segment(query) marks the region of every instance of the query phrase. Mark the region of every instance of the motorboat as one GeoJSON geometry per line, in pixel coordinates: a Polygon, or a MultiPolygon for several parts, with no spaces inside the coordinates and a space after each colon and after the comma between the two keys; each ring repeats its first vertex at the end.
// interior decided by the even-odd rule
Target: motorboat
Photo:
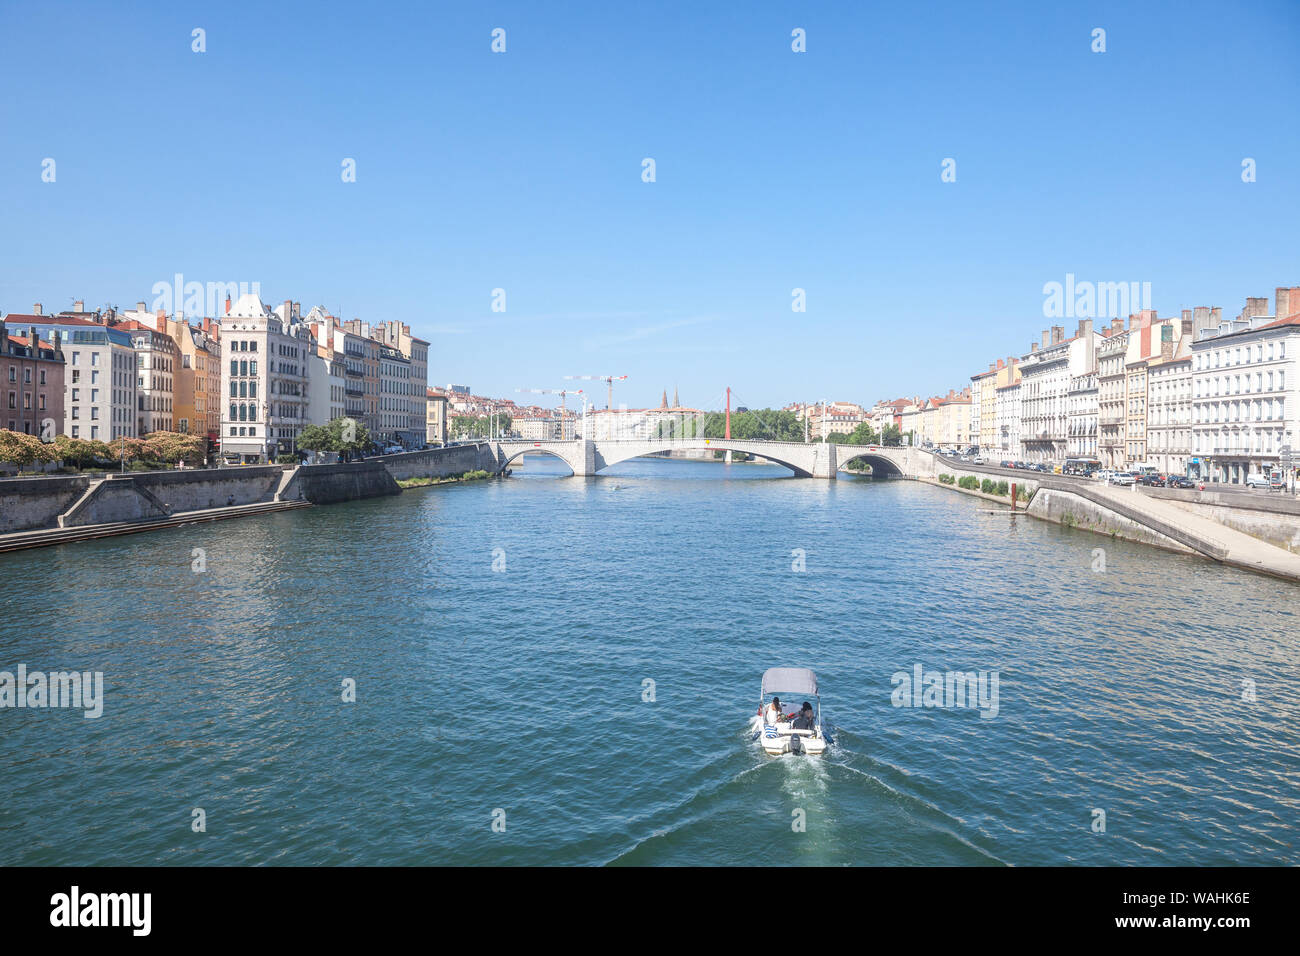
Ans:
{"type": "Polygon", "coordinates": [[[767,670],[762,677],[758,714],[751,722],[766,753],[773,756],[791,753],[818,755],[825,753],[827,742],[822,726],[817,678],[812,669],[776,667],[767,670]],[[799,712],[787,712],[788,707],[798,707],[795,701],[808,700],[815,708],[812,728],[796,728],[794,724],[799,712]],[[775,723],[768,720],[769,707],[774,696],[782,701],[781,713],[775,723]]]}

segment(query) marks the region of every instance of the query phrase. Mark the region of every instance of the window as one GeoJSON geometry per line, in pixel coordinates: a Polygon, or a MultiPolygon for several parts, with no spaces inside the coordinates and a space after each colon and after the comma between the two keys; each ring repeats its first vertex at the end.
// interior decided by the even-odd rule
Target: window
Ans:
{"type": "Polygon", "coordinates": [[[239,375],[239,364],[237,359],[231,359],[231,363],[230,375],[233,377],[239,375]]]}

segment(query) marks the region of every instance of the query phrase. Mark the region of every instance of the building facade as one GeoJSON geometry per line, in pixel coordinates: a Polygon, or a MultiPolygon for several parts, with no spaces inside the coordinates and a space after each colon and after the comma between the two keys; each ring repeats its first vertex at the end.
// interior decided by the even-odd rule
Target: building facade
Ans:
{"type": "Polygon", "coordinates": [[[65,358],[61,348],[60,334],[56,331],[49,341],[41,340],[34,326],[29,326],[25,335],[10,333],[6,320],[0,319],[0,391],[4,401],[0,408],[0,426],[12,431],[38,436],[47,441],[65,432],[64,397],[65,358]]]}
{"type": "Polygon", "coordinates": [[[1277,290],[1276,312],[1283,317],[1266,315],[1267,299],[1251,298],[1237,319],[1201,330],[1191,347],[1193,389],[1192,462],[1198,476],[1212,481],[1239,484],[1254,475],[1266,475],[1279,468],[1283,447],[1294,447],[1300,437],[1298,373],[1297,361],[1300,357],[1300,287],[1277,290]]]}
{"type": "Polygon", "coordinates": [[[59,333],[65,361],[64,380],[64,433],[74,438],[108,441],[121,437],[137,437],[137,381],[135,352],[129,333],[106,324],[116,318],[108,313],[72,312],[48,317],[38,302],[31,315],[11,315],[7,317],[11,325],[35,327],[39,338],[52,343],[55,332],[59,333]]]}
{"type": "Polygon", "coordinates": [[[264,305],[255,293],[244,294],[221,320],[223,417],[221,423],[221,455],[228,464],[272,462],[278,455],[296,451],[296,435],[309,421],[308,371],[311,340],[306,326],[298,322],[291,330],[282,318],[264,305]]]}

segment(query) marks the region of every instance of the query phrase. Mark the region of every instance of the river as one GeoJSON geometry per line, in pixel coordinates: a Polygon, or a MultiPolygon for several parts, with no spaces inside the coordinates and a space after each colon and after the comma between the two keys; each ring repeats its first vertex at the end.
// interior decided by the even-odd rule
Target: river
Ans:
{"type": "Polygon", "coordinates": [[[793,480],[780,466],[635,459],[596,479],[571,479],[556,461],[531,459],[511,479],[409,491],[400,496],[0,555],[0,669],[103,671],[103,716],[87,720],[78,709],[0,709],[0,864],[1265,864],[1300,864],[1300,708],[1296,588],[1208,562],[1003,513],[980,500],[915,482],[793,480]],[[781,665],[815,669],[834,743],[824,758],[766,757],[747,733],[765,668],[781,665]],[[996,672],[998,711],[894,706],[894,674],[928,669],[996,672]],[[355,680],[356,702],[344,702],[344,681],[355,680]]]}

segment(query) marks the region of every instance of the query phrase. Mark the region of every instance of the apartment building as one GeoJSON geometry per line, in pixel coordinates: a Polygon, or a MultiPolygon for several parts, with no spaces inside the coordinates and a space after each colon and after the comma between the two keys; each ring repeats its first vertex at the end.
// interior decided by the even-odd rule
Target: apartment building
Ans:
{"type": "Polygon", "coordinates": [[[205,317],[199,326],[190,325],[182,312],[169,317],[163,310],[149,312],[143,302],[138,302],[136,310],[123,312],[120,317],[126,321],[134,321],[169,336],[178,349],[172,376],[172,430],[185,434],[202,435],[215,445],[220,432],[221,400],[221,353],[218,338],[218,324],[205,317]]]}
{"type": "Polygon", "coordinates": [[[1091,319],[1080,320],[1075,335],[1066,339],[1064,326],[1055,326],[1042,332],[1041,342],[1032,344],[1030,352],[1022,358],[1019,399],[1021,408],[1020,442],[1025,460],[1040,463],[1059,462],[1068,457],[1069,439],[1069,394],[1072,381],[1095,370],[1096,351],[1100,336],[1094,333],[1091,319]]]}
{"type": "Polygon", "coordinates": [[[41,340],[34,326],[29,326],[25,335],[10,333],[5,319],[0,319],[0,396],[4,397],[0,410],[0,427],[49,440],[64,432],[64,380],[65,358],[61,348],[60,333],[56,331],[49,341],[41,340]]]}
{"type": "MultiPolygon", "coordinates": [[[[180,364],[180,349],[170,335],[135,320],[118,321],[114,328],[128,333],[135,355],[135,366],[137,382],[136,399],[136,434],[142,437],[156,431],[175,431],[174,416],[177,368],[180,364]]],[[[193,383],[192,376],[189,383],[192,391],[193,383]]],[[[189,405],[192,413],[192,396],[189,405]]]]}
{"type": "Polygon", "coordinates": [[[36,328],[39,339],[52,343],[55,332],[59,333],[65,361],[63,433],[75,438],[109,441],[119,437],[135,437],[137,433],[137,381],[135,352],[129,333],[106,324],[116,320],[112,313],[84,312],[79,302],[73,312],[45,315],[38,302],[28,315],[11,314],[6,318],[12,326],[36,328]]]}
{"type": "Polygon", "coordinates": [[[1104,468],[1115,470],[1122,469],[1126,463],[1125,426],[1127,420],[1126,405],[1126,363],[1128,351],[1129,332],[1123,329],[1123,319],[1115,318],[1104,332],[1104,337],[1097,347],[1098,415],[1098,456],[1104,468]]]}
{"type": "Polygon", "coordinates": [[[1165,474],[1188,475],[1191,449],[1192,401],[1193,392],[1191,347],[1193,339],[1193,322],[1188,309],[1183,314],[1176,336],[1171,326],[1168,335],[1162,332],[1161,354],[1148,362],[1147,373],[1148,404],[1146,460],[1165,474]]]}
{"type": "Polygon", "coordinates": [[[971,445],[977,446],[981,453],[993,453],[996,443],[996,400],[997,370],[1003,366],[1002,360],[990,364],[988,370],[972,376],[970,389],[971,397],[971,445]]]}
{"type": "Polygon", "coordinates": [[[346,389],[347,381],[345,361],[342,353],[335,352],[331,346],[314,339],[308,355],[308,419],[311,424],[324,425],[336,419],[346,417],[346,389]]]}
{"type": "Polygon", "coordinates": [[[221,423],[221,454],[227,463],[260,463],[274,460],[278,454],[295,452],[297,434],[309,422],[308,373],[312,342],[307,326],[270,310],[254,292],[242,295],[221,319],[223,417],[221,423]]]}
{"type": "Polygon", "coordinates": [[[412,335],[409,325],[395,320],[389,320],[376,326],[372,331],[372,336],[382,343],[397,350],[409,364],[404,391],[407,417],[407,423],[400,431],[403,436],[398,441],[409,447],[424,444],[427,418],[426,401],[428,382],[428,342],[412,335]]]}
{"type": "Polygon", "coordinates": [[[1067,429],[1066,456],[1073,458],[1096,458],[1098,451],[1098,393],[1097,372],[1089,371],[1080,375],[1072,376],[1066,398],[1067,414],[1067,429]]]}
{"type": "Polygon", "coordinates": [[[423,445],[424,416],[412,421],[413,405],[411,398],[413,387],[411,360],[403,355],[401,351],[376,339],[379,345],[380,381],[377,440],[383,443],[395,443],[407,447],[423,445]]]}
{"type": "Polygon", "coordinates": [[[426,387],[426,440],[429,445],[445,443],[448,439],[448,404],[446,392],[440,388],[426,387]]]}
{"type": "Polygon", "coordinates": [[[1249,298],[1238,318],[1199,330],[1191,346],[1193,406],[1191,469],[1199,476],[1216,482],[1244,483],[1248,476],[1266,474],[1279,467],[1283,448],[1293,448],[1300,437],[1300,368],[1300,287],[1276,288],[1275,315],[1267,315],[1267,298],[1249,298]]]}
{"type": "Polygon", "coordinates": [[[1022,456],[1020,429],[1021,400],[1020,395],[1021,373],[1018,359],[1011,359],[998,371],[995,389],[996,455],[1003,460],[1020,460],[1022,456]]]}
{"type": "Polygon", "coordinates": [[[379,404],[382,387],[380,342],[372,337],[372,329],[369,323],[354,319],[342,323],[345,330],[359,339],[359,357],[362,376],[360,383],[362,390],[362,407],[361,420],[373,436],[381,432],[379,404]]]}

